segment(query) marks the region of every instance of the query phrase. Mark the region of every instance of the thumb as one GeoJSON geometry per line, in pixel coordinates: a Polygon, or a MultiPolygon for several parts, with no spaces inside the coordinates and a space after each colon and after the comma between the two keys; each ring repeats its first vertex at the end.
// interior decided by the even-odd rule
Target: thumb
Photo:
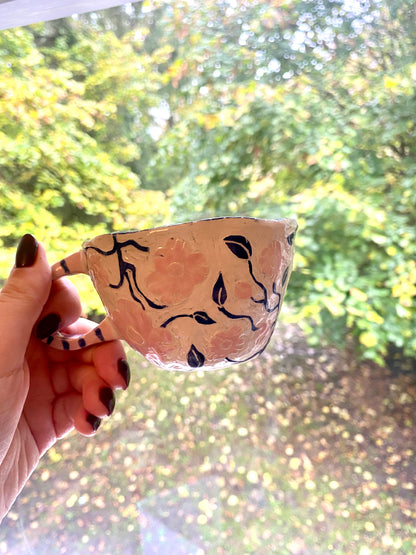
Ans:
{"type": "Polygon", "coordinates": [[[43,247],[39,245],[32,235],[24,235],[20,242],[16,254],[16,263],[4,287],[0,292],[0,346],[1,360],[14,364],[23,357],[27,347],[33,327],[40,314],[42,309],[48,298],[51,285],[51,271],[43,247]]]}

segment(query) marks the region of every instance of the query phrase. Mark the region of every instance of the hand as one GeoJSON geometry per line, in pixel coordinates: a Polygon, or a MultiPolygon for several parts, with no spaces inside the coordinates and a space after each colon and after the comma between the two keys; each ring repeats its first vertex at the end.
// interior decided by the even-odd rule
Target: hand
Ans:
{"type": "Polygon", "coordinates": [[[93,435],[97,430],[102,418],[111,415],[115,405],[114,389],[128,387],[130,375],[123,348],[118,340],[76,351],[57,351],[40,340],[58,329],[71,333],[83,333],[95,325],[87,320],[79,318],[81,310],[78,294],[68,279],[62,279],[52,282],[50,269],[43,247],[30,235],[25,235],[19,245],[16,255],[16,263],[6,284],[0,292],[0,520],[5,515],[46,450],[75,427],[83,435],[93,435]]]}

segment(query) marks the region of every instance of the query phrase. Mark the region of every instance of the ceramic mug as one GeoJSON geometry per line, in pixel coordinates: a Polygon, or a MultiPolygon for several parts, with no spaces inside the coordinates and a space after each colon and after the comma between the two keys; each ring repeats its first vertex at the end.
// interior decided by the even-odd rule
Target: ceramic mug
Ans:
{"type": "Polygon", "coordinates": [[[108,314],[99,325],[84,335],[72,336],[57,332],[45,340],[50,346],[60,349],[80,349],[98,342],[122,339],[157,366],[169,370],[213,369],[247,361],[262,353],[270,340],[282,303],[292,268],[296,221],[291,219],[266,220],[244,217],[223,217],[137,231],[118,232],[101,235],[85,242],[82,249],[52,266],[53,279],[82,272],[90,276],[108,314]]]}

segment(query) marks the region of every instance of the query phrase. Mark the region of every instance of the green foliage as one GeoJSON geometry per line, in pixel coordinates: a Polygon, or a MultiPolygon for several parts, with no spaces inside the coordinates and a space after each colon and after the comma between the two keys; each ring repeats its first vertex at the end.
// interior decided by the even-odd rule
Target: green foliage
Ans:
{"type": "MultiPolygon", "coordinates": [[[[127,38],[123,41],[110,34],[104,34],[94,41],[90,33],[83,34],[74,24],[71,28],[73,45],[69,48],[58,36],[52,46],[37,48],[35,42],[43,32],[41,25],[31,29],[6,31],[0,34],[0,49],[2,72],[0,88],[0,240],[3,248],[1,274],[4,279],[11,264],[12,252],[22,234],[30,232],[47,245],[50,256],[56,258],[80,248],[84,239],[116,229],[143,228],[162,222],[166,215],[166,200],[161,191],[146,191],[140,188],[140,178],[130,167],[140,159],[140,148],[128,134],[119,113],[130,109],[134,104],[145,113],[154,102],[151,95],[143,89],[143,74],[147,76],[149,91],[156,91],[159,76],[151,72],[151,59],[135,54],[134,47],[138,43],[127,38]],[[142,74],[133,71],[142,62],[142,74]],[[110,50],[115,59],[107,55],[110,50]]],[[[136,124],[136,134],[148,127],[148,118],[136,124]]],[[[97,308],[98,302],[88,302],[88,309],[97,308]]],[[[137,119],[137,112],[130,116],[137,119]]]]}
{"type": "MultiPolygon", "coordinates": [[[[301,1],[278,11],[265,1],[250,24],[243,7],[228,10],[218,4],[212,22],[223,9],[219,42],[225,44],[221,61],[210,31],[204,32],[204,12],[200,24],[194,18],[184,50],[179,43],[176,57],[169,71],[175,93],[171,102],[173,124],[160,140],[161,156],[168,155],[173,162],[172,205],[176,217],[210,216],[229,213],[271,217],[292,216],[299,218],[297,266],[287,294],[297,319],[308,332],[311,341],[344,344],[347,338],[353,337],[360,355],[382,362],[392,344],[411,357],[416,354],[415,271],[416,219],[415,143],[414,126],[416,67],[414,63],[416,25],[408,17],[415,8],[397,2],[357,7],[355,13],[345,14],[337,2],[322,6],[320,18],[310,5],[301,1]],[[252,31],[268,25],[259,15],[265,11],[283,19],[276,34],[288,27],[292,30],[285,35],[295,53],[291,69],[280,69],[273,79],[253,63],[266,35],[252,31]],[[294,35],[309,28],[303,42],[296,47],[294,35]],[[232,40],[243,44],[233,56],[227,48],[232,40]],[[244,71],[237,71],[239,59],[245,58],[244,71]],[[320,36],[313,51],[308,41],[320,36]],[[329,26],[324,33],[320,26],[324,17],[329,26]],[[348,24],[356,31],[344,36],[348,24]]],[[[287,41],[270,42],[266,48],[266,55],[285,60],[287,41]]]]}
{"type": "Polygon", "coordinates": [[[415,320],[414,299],[416,294],[415,229],[406,228],[406,217],[391,217],[383,205],[377,206],[363,197],[357,198],[339,188],[318,186],[294,197],[294,212],[298,214],[300,227],[304,231],[298,235],[297,271],[293,275],[289,297],[298,307],[297,317],[304,320],[304,325],[316,342],[331,341],[343,345],[348,330],[355,339],[359,350],[363,356],[382,362],[390,343],[403,348],[405,354],[412,356],[416,348],[414,332],[415,320]]]}
{"type": "Polygon", "coordinates": [[[77,249],[84,238],[115,229],[141,228],[164,222],[228,214],[271,217],[296,216],[300,224],[295,270],[287,295],[297,320],[308,330],[311,341],[343,344],[352,337],[361,355],[382,362],[392,344],[411,357],[416,354],[415,325],[416,165],[415,112],[416,84],[416,31],[414,2],[397,0],[290,2],[177,2],[154,0],[95,14],[1,33],[0,38],[0,62],[2,70],[0,89],[0,204],[1,276],[7,275],[5,263],[22,232],[32,231],[46,244],[53,257],[77,249]]]}

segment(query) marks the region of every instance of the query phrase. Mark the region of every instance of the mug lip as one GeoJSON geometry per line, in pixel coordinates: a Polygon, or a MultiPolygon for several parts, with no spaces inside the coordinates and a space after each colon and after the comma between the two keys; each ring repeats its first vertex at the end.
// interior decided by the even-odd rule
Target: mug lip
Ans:
{"type": "Polygon", "coordinates": [[[85,241],[85,243],[101,237],[112,235],[120,235],[148,231],[154,231],[184,226],[188,226],[193,224],[197,224],[201,222],[208,222],[222,220],[246,220],[255,221],[261,223],[286,223],[294,227],[293,232],[296,232],[298,228],[298,224],[296,218],[280,218],[276,219],[266,218],[260,218],[252,216],[217,216],[219,217],[205,218],[162,225],[154,227],[116,231],[101,234],[85,241]]]}

